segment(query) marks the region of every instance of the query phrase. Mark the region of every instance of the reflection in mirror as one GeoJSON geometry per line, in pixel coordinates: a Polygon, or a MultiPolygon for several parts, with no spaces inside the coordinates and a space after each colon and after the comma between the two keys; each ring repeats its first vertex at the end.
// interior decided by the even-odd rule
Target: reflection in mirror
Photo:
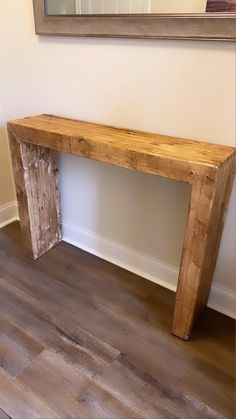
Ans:
{"type": "Polygon", "coordinates": [[[46,0],[46,11],[47,15],[68,15],[107,14],[137,14],[168,13],[198,13],[213,12],[236,13],[236,0],[157,0],[46,0]]]}

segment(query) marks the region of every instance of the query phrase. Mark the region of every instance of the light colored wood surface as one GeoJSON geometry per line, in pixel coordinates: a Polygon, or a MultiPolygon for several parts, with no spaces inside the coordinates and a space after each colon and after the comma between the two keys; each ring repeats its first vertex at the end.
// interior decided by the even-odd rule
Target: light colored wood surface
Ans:
{"type": "Polygon", "coordinates": [[[54,150],[61,151],[96,160],[192,184],[192,190],[183,249],[172,332],[183,339],[189,338],[196,315],[207,301],[214,270],[228,203],[236,168],[236,153],[234,148],[213,144],[123,129],[47,115],[41,115],[8,122],[8,126],[22,227],[25,234],[25,239],[36,259],[61,240],[61,228],[60,205],[58,186],[58,172],[56,167],[54,150]]]}
{"type": "Polygon", "coordinates": [[[69,153],[141,171],[173,179],[191,183],[195,174],[201,174],[209,168],[218,168],[235,152],[234,148],[201,142],[129,130],[102,125],[45,115],[35,116],[9,122],[11,130],[20,141],[35,144],[52,149],[69,153]]]}
{"type": "Polygon", "coordinates": [[[187,340],[191,331],[194,320],[201,308],[205,306],[207,302],[215,266],[229,200],[233,182],[236,162],[235,157],[230,159],[215,173],[213,177],[206,176],[196,177],[192,187],[192,191],[183,249],[179,276],[173,325],[172,329],[174,334],[187,340]]]}
{"type": "Polygon", "coordinates": [[[22,230],[28,244],[28,250],[35,258],[39,257],[59,242],[62,237],[60,200],[59,184],[57,164],[55,151],[48,148],[45,148],[37,145],[20,142],[9,126],[9,135],[14,173],[22,230]]]}

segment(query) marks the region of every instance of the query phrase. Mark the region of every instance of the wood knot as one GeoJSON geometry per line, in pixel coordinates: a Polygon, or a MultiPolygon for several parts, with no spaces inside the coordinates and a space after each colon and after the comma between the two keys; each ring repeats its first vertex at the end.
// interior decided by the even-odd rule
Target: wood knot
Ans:
{"type": "Polygon", "coordinates": [[[81,403],[85,403],[87,401],[86,397],[85,397],[82,395],[80,395],[77,399],[78,402],[81,403]]]}
{"type": "Polygon", "coordinates": [[[216,180],[214,178],[209,175],[206,175],[207,182],[208,180],[211,184],[212,183],[216,180]]]}

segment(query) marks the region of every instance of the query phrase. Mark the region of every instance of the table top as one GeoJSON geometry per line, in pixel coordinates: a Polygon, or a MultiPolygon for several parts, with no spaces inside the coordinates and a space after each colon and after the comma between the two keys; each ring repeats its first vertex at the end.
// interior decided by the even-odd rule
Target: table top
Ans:
{"type": "Polygon", "coordinates": [[[61,151],[130,168],[160,175],[178,180],[182,180],[182,174],[178,175],[176,171],[183,169],[191,172],[191,166],[194,172],[197,167],[217,168],[236,153],[236,148],[204,142],[203,142],[126,129],[113,127],[94,123],[74,120],[51,115],[38,115],[8,122],[8,127],[17,137],[21,141],[35,144],[61,151]],[[154,168],[155,164],[161,168],[155,172],[154,168]],[[171,172],[171,166],[175,173],[168,175],[167,171],[171,172]]]}

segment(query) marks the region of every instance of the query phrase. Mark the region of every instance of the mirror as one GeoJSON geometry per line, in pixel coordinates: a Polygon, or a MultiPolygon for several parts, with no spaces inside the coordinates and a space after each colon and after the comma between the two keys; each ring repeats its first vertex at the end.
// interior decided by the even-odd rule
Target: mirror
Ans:
{"type": "Polygon", "coordinates": [[[46,0],[46,11],[47,15],[77,15],[100,14],[131,14],[180,13],[195,13],[216,12],[220,12],[231,13],[236,12],[236,0],[224,0],[226,1],[216,0],[46,0]]]}
{"type": "Polygon", "coordinates": [[[61,35],[78,36],[144,38],[177,39],[218,40],[236,41],[236,0],[33,0],[36,33],[40,35],[61,35]]]}

